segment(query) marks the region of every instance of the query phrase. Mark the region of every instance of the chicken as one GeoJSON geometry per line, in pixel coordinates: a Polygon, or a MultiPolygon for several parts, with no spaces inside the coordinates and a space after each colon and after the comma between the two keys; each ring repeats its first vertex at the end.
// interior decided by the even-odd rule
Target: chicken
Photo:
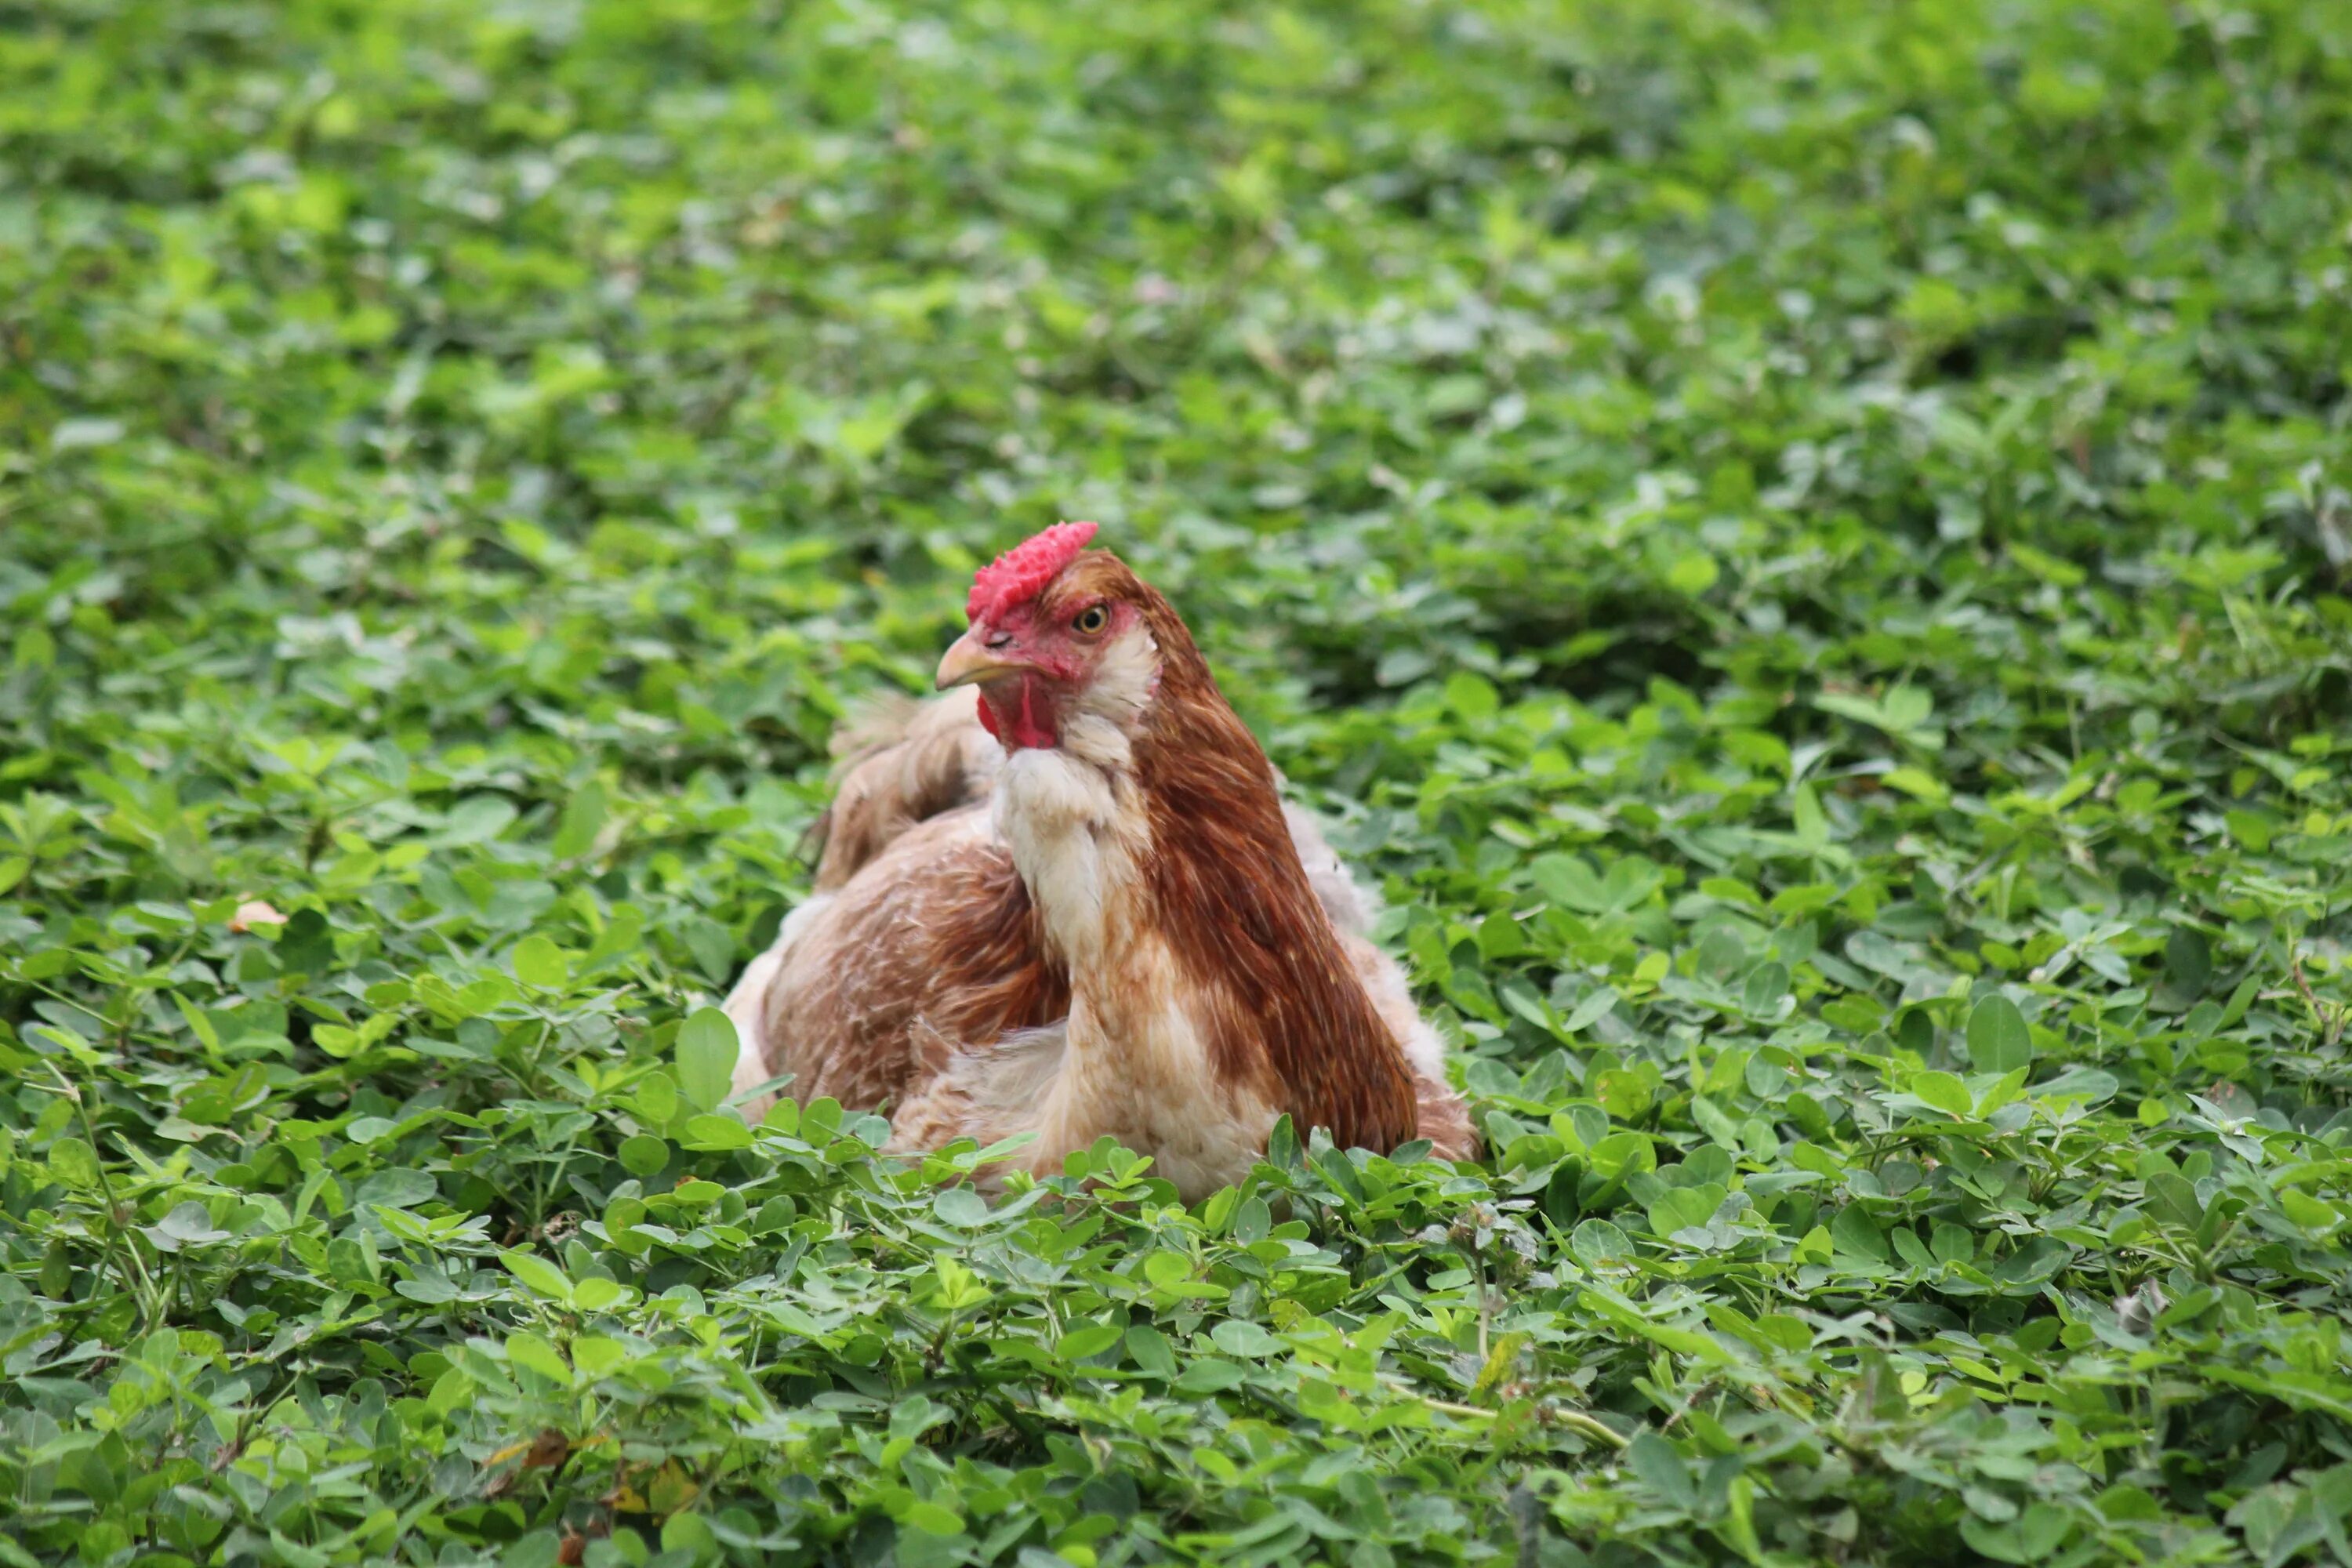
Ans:
{"type": "Polygon", "coordinates": [[[1477,1145],[1464,1102],[1446,1082],[1441,1041],[1417,1011],[1396,963],[1366,938],[1372,906],[1306,813],[1284,805],[1274,767],[1221,694],[1188,629],[1169,603],[1108,550],[1089,549],[1093,523],[1052,526],[979,572],[966,604],[971,627],[942,658],[936,683],[948,696],[846,731],[814,890],[743,974],[725,1005],[740,1037],[739,1092],[787,1074],[795,1099],[834,1098],[849,1109],[891,1108],[894,1151],[1035,1133],[1015,1161],[1043,1174],[1104,1135],[1149,1156],[1189,1202],[1241,1179],[1262,1155],[1277,1117],[1381,1152],[1422,1137],[1442,1159],[1471,1158],[1477,1145]]]}

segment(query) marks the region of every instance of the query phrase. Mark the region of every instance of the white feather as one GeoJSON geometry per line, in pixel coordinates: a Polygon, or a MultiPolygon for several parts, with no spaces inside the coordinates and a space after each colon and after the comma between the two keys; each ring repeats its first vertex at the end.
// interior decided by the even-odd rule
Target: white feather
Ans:
{"type": "Polygon", "coordinates": [[[1007,760],[995,799],[995,822],[1045,924],[1048,937],[1074,967],[1092,967],[1104,953],[1113,887],[1131,884],[1134,867],[1150,847],[1150,830],[1139,800],[1100,767],[1059,748],[1020,750],[1007,760]]]}
{"type": "MultiPolygon", "coordinates": [[[[793,945],[833,900],[835,894],[814,895],[787,914],[772,946],[750,963],[722,1005],[722,1010],[735,1026],[739,1039],[739,1054],[732,1076],[732,1092],[740,1094],[775,1076],[768,1065],[774,1058],[769,1037],[769,991],[793,945]]],[[[747,1120],[758,1121],[773,1097],[765,1097],[742,1108],[747,1120]]]]}

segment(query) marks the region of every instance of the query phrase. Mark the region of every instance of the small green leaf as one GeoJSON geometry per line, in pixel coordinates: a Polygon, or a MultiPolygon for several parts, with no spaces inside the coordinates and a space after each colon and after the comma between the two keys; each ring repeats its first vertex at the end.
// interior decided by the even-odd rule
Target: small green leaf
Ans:
{"type": "Polygon", "coordinates": [[[1621,994],[1613,987],[1603,985],[1583,996],[1562,1022],[1562,1031],[1571,1035],[1586,1031],[1615,1007],[1622,999],[1621,994]]]}
{"type": "Polygon", "coordinates": [[[684,1147],[699,1152],[728,1152],[750,1147],[755,1142],[752,1129],[739,1117],[729,1112],[696,1114],[687,1121],[679,1139],[684,1147]]]}
{"type": "Polygon", "coordinates": [[[1180,1375],[1172,1385],[1172,1392],[1181,1395],[1197,1397],[1231,1391],[1243,1385],[1247,1380],[1246,1371],[1236,1363],[1221,1357],[1208,1357],[1192,1362],[1180,1375]]]}
{"type": "MultiPolygon", "coordinates": [[[[632,1358],[629,1347],[610,1338],[599,1335],[584,1334],[573,1338],[570,1345],[572,1362],[579,1371],[592,1378],[612,1375],[629,1364],[632,1358]]],[[[583,1304],[586,1288],[592,1281],[582,1281],[583,1304]]]]}
{"type": "Polygon", "coordinates": [[[582,1311],[600,1311],[619,1305],[631,1295],[630,1289],[614,1280],[599,1276],[590,1276],[580,1280],[572,1288],[572,1304],[582,1311]]]}
{"type": "Polygon", "coordinates": [[[1780,961],[1766,961],[1749,973],[1744,984],[1742,994],[1742,1011],[1751,1017],[1768,1020],[1778,1013],[1781,1000],[1789,994],[1790,980],[1789,968],[1780,961]]]}
{"type": "Polygon", "coordinates": [[[1213,1342],[1224,1352],[1244,1360],[1260,1361],[1281,1352],[1286,1348],[1283,1342],[1256,1323],[1243,1320],[1229,1320],[1217,1323],[1211,1335],[1213,1342]]]}
{"type": "Polygon", "coordinates": [[[1993,1276],[2008,1287],[2007,1294],[2022,1296],[2035,1293],[2066,1264],[2073,1253],[2064,1242],[2042,1235],[2028,1240],[1992,1268],[1993,1276]]]}
{"type": "Polygon", "coordinates": [[[1607,1220],[1590,1218],[1579,1223],[1570,1236],[1570,1249],[1578,1259],[1589,1266],[1599,1268],[1632,1258],[1635,1252],[1631,1240],[1620,1227],[1607,1220]]]}
{"type": "Polygon", "coordinates": [[[705,1006],[689,1016],[678,1031],[675,1050],[678,1087],[688,1102],[698,1110],[710,1111],[721,1105],[729,1094],[740,1045],[733,1022],[718,1007],[705,1006]]]}
{"type": "Polygon", "coordinates": [[[2006,997],[1995,994],[1980,999],[1971,1013],[1966,1032],[1971,1062],[1979,1071],[2007,1073],[2032,1063],[2033,1049],[2030,1029],[2019,1007],[2006,997]]]}
{"type": "Polygon", "coordinates": [[[942,1190],[934,1196],[932,1206],[934,1214],[941,1222],[961,1228],[975,1228],[987,1223],[989,1213],[986,1202],[974,1191],[965,1186],[942,1190]]]}
{"type": "Polygon", "coordinates": [[[1667,584],[1677,592],[1688,595],[1702,595],[1716,583],[1719,574],[1718,565],[1713,557],[1702,551],[1691,551],[1677,557],[1669,567],[1666,575],[1667,584]]]}
{"type": "Polygon", "coordinates": [[[2163,1222],[2189,1230],[2195,1230],[2204,1218],[2205,1206],[2189,1182],[2179,1174],[2169,1172],[2159,1172],[2146,1179],[2145,1187],[2151,1211],[2163,1222]]]}
{"type": "Polygon", "coordinates": [[[601,784],[592,780],[574,793],[566,806],[550,851],[559,860],[575,859],[590,851],[605,823],[607,812],[606,794],[601,784]]]}
{"type": "Polygon", "coordinates": [[[1917,1098],[1937,1110],[1958,1118],[1966,1119],[1973,1114],[1974,1100],[1964,1084],[1954,1074],[1939,1071],[1923,1071],[1913,1076],[1908,1090],[1917,1098]]]}
{"type": "Polygon", "coordinates": [[[1622,1121],[1633,1121],[1646,1114],[1654,1100],[1651,1081],[1642,1073],[1633,1069],[1610,1068],[1595,1076],[1592,1087],[1593,1095],[1612,1117],[1622,1121]]]}
{"type": "Polygon", "coordinates": [[[142,1234],[163,1252],[175,1253],[188,1247],[205,1246],[229,1238],[230,1233],[214,1226],[205,1205],[191,1200],[176,1205],[156,1226],[141,1227],[142,1234]]]}
{"type": "Polygon", "coordinates": [[[553,1344],[539,1334],[527,1331],[514,1331],[508,1335],[505,1342],[509,1361],[516,1365],[565,1384],[572,1383],[572,1369],[553,1344]]]}
{"type": "Polygon", "coordinates": [[[633,1095],[635,1110],[641,1121],[651,1126],[667,1127],[678,1112],[678,1092],[676,1079],[667,1071],[655,1070],[638,1081],[633,1095]]]}
{"type": "Polygon", "coordinates": [[[905,1521],[927,1534],[938,1537],[951,1537],[961,1533],[964,1527],[961,1517],[948,1508],[931,1501],[919,1500],[909,1504],[904,1516],[905,1521]]]}
{"type": "Polygon", "coordinates": [[[1792,794],[1792,819],[1796,837],[1806,848],[1817,852],[1829,843],[1830,835],[1827,818],[1811,784],[1799,784],[1792,794]]]}
{"type": "Polygon", "coordinates": [[[518,1250],[510,1250],[500,1254],[501,1261],[510,1273],[538,1294],[552,1300],[568,1300],[572,1294],[572,1285],[559,1268],[532,1253],[518,1250]]]}
{"type": "Polygon", "coordinates": [[[1089,1323],[1075,1328],[1062,1336],[1055,1347],[1056,1357],[1066,1363],[1076,1363],[1101,1353],[1120,1342],[1126,1331],[1117,1324],[1089,1323]]]}
{"type": "Polygon", "coordinates": [[[205,1010],[194,1005],[176,991],[170,994],[174,1006],[202,1045],[209,1051],[218,1051],[222,1042],[215,1021],[205,1010]]]}
{"type": "Polygon", "coordinates": [[[98,1187],[100,1181],[100,1170],[97,1159],[90,1144],[79,1137],[68,1135],[57,1138],[50,1145],[47,1159],[50,1173],[59,1184],[76,1190],[86,1191],[98,1187]]]}
{"type": "Polygon", "coordinates": [[[1838,1212],[1830,1227],[1830,1237],[1837,1253],[1883,1263],[1888,1259],[1888,1246],[1881,1227],[1857,1205],[1849,1205],[1838,1212]]]}
{"type": "Polygon", "coordinates": [[[1698,1492],[1688,1464],[1666,1439],[1645,1430],[1635,1436],[1624,1453],[1628,1466],[1652,1491],[1675,1508],[1687,1510],[1697,1505],[1698,1492]]]}
{"type": "Polygon", "coordinates": [[[1445,689],[1448,705],[1457,716],[1474,724],[1492,719],[1499,710],[1499,699],[1494,685],[1484,677],[1473,671],[1458,669],[1448,678],[1445,689]]]}
{"type": "Polygon", "coordinates": [[[1941,805],[1949,799],[1950,792],[1942,782],[1922,769],[1907,766],[1893,768],[1881,780],[1887,787],[1899,790],[1930,805],[1941,805]]]}
{"type": "Polygon", "coordinates": [[[1178,1371],[1178,1363],[1170,1342],[1161,1332],[1147,1324],[1137,1324],[1127,1329],[1125,1338],[1128,1352],[1140,1370],[1164,1379],[1175,1377],[1178,1371]]]}
{"type": "Polygon", "coordinates": [[[376,1204],[396,1208],[411,1208],[434,1200],[439,1196],[439,1184],[429,1172],[412,1168],[390,1167],[375,1170],[358,1184],[354,1199],[361,1204],[376,1204]]]}
{"type": "Polygon", "coordinates": [[[568,958],[553,941],[544,935],[533,933],[518,943],[512,954],[512,963],[516,976],[526,984],[541,990],[559,990],[569,982],[570,965],[568,958]]]}

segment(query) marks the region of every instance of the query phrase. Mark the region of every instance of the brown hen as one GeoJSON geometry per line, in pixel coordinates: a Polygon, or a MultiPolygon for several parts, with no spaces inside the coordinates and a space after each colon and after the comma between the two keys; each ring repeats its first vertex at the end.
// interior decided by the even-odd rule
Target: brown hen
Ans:
{"type": "Polygon", "coordinates": [[[1049,528],[980,573],[967,605],[971,627],[944,656],[937,683],[951,695],[848,732],[814,890],[740,980],[725,1006],[740,1031],[739,1091],[789,1073],[793,1097],[892,1111],[892,1148],[911,1151],[1035,1132],[1016,1160],[1042,1174],[1105,1134],[1152,1159],[1189,1201],[1241,1178],[1262,1154],[1277,1116],[1382,1152],[1418,1136],[1441,1158],[1471,1158],[1477,1142],[1433,1032],[1417,1012],[1396,964],[1365,936],[1371,905],[1305,813],[1283,805],[1274,768],[1219,691],[1186,626],[1168,602],[1108,551],[1087,549],[1092,523],[1049,528]]]}

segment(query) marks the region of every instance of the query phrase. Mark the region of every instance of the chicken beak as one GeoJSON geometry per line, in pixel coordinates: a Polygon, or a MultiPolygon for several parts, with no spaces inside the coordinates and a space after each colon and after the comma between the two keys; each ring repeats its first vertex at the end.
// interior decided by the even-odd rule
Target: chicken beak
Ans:
{"type": "Polygon", "coordinates": [[[935,677],[935,689],[942,690],[986,680],[1023,667],[1003,656],[1010,648],[1009,642],[999,647],[989,647],[991,640],[1001,639],[1003,635],[983,625],[975,625],[946,650],[935,677]]]}

